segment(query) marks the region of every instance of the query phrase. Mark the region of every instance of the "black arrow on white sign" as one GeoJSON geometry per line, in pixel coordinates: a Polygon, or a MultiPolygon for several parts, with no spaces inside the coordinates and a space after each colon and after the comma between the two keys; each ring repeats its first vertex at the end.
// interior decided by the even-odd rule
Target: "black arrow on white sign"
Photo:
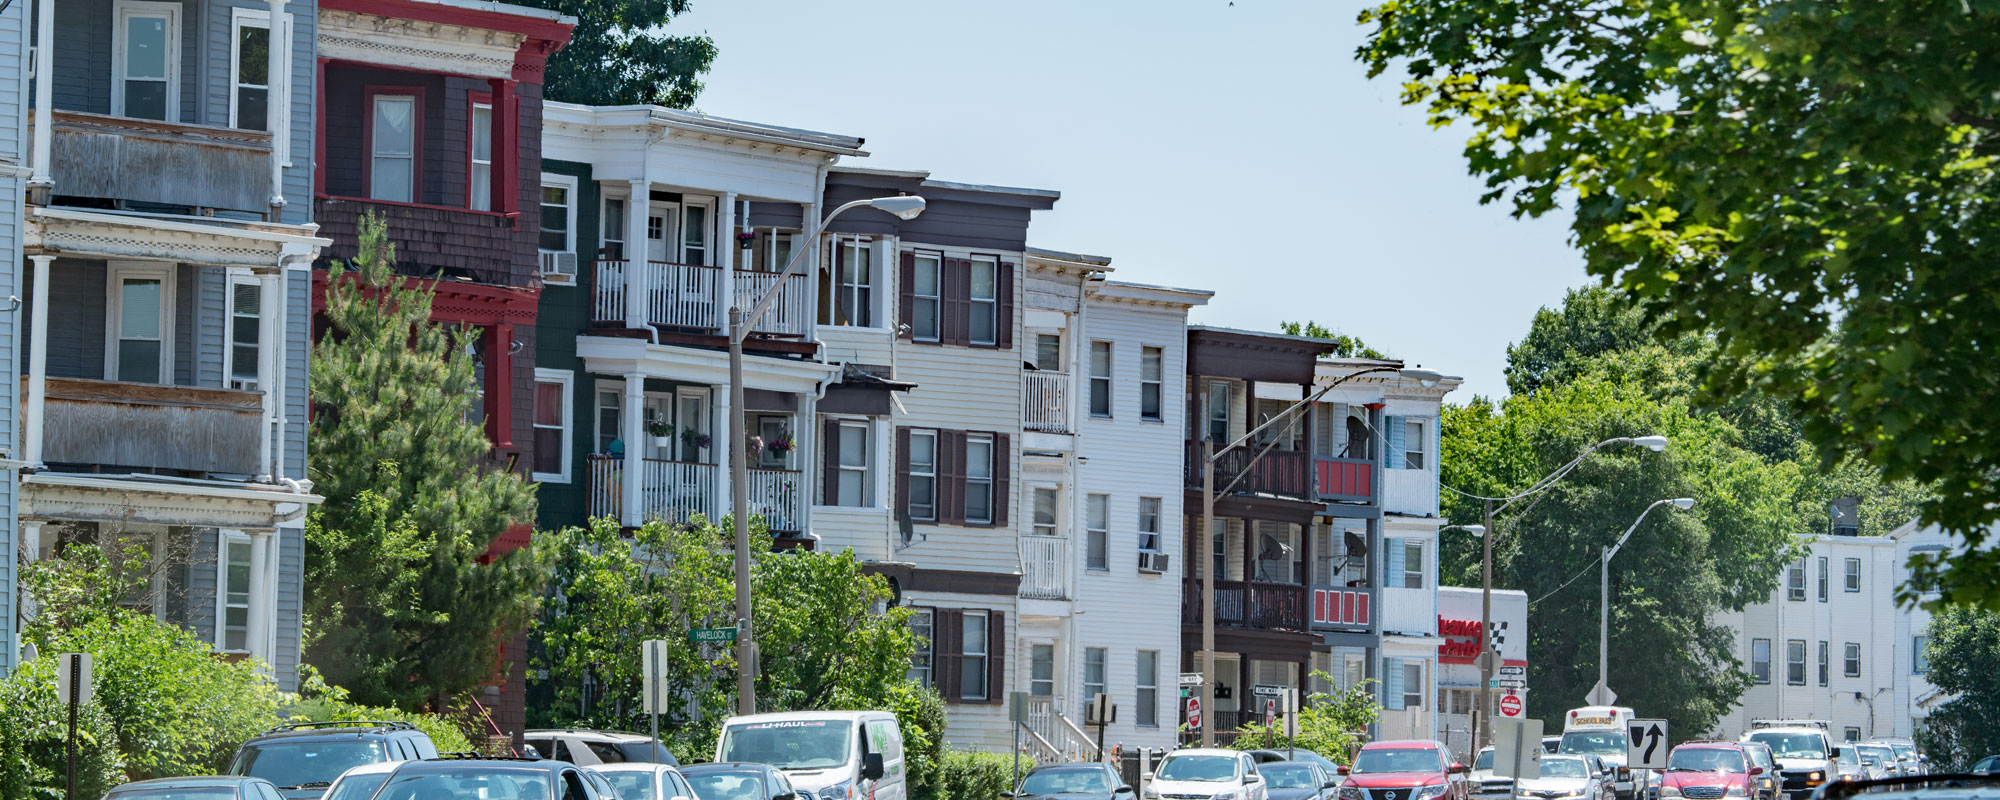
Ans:
{"type": "Polygon", "coordinates": [[[1628,725],[1628,766],[1634,769],[1666,769],[1666,743],[1668,736],[1668,726],[1665,720],[1653,720],[1635,719],[1628,725]]]}

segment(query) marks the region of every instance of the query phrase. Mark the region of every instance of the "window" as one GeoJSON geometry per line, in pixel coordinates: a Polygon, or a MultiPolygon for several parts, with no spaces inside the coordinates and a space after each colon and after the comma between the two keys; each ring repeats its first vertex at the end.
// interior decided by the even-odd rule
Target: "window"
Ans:
{"type": "Polygon", "coordinates": [[[1849,593],[1857,593],[1861,591],[1861,558],[1847,558],[1845,561],[1844,590],[1849,593]]]}
{"type": "Polygon", "coordinates": [[[570,400],[573,372],[537,367],[535,374],[535,387],[533,417],[533,479],[539,482],[566,483],[570,481],[571,419],[570,400]]]}
{"type": "Polygon", "coordinates": [[[997,342],[998,318],[998,271],[997,262],[990,258],[975,258],[970,263],[969,341],[975,345],[993,345],[997,342]]]}
{"type": "Polygon", "coordinates": [[[1787,591],[1789,600],[1800,601],[1804,600],[1806,596],[1806,573],[1804,561],[1793,562],[1788,568],[1787,591]]]}
{"type": "Polygon", "coordinates": [[[415,201],[417,146],[419,136],[418,103],[416,94],[370,94],[372,121],[369,140],[369,195],[370,199],[399,202],[415,201]]]}
{"type": "Polygon", "coordinates": [[[1086,500],[1086,549],[1087,569],[1101,571],[1108,570],[1108,516],[1109,496],[1102,494],[1090,494],[1086,500]]]}
{"type": "Polygon", "coordinates": [[[606,258],[614,260],[621,260],[625,257],[627,214],[626,198],[606,196],[602,201],[600,249],[606,258]]]}
{"type": "Polygon", "coordinates": [[[985,700],[988,695],[988,614],[983,611],[965,611],[962,615],[962,638],[960,698],[964,700],[985,700]]]}
{"type": "Polygon", "coordinates": [[[114,116],[169,121],[178,121],[178,94],[180,27],[180,4],[172,2],[147,2],[140,0],[124,0],[115,5],[115,18],[111,112],[114,116]]]}
{"type": "Polygon", "coordinates": [[[223,548],[223,557],[219,566],[218,583],[220,588],[218,602],[220,612],[217,647],[224,652],[245,653],[250,651],[249,615],[251,602],[252,548],[249,536],[238,533],[224,531],[221,535],[223,548]]]}
{"type": "Polygon", "coordinates": [[[1405,444],[1403,469],[1425,470],[1425,447],[1428,440],[1425,436],[1425,425],[1423,421],[1406,419],[1403,424],[1405,428],[1404,437],[1405,444]]]}
{"type": "Polygon", "coordinates": [[[1844,644],[1844,668],[1843,673],[1845,677],[1857,678],[1861,676],[1861,649],[1859,643],[1848,642],[1844,644]]]}
{"type": "Polygon", "coordinates": [[[1407,709],[1423,709],[1425,701],[1424,662],[1416,659],[1404,659],[1402,663],[1403,675],[1402,687],[1403,707],[1407,709]]]}
{"type": "Polygon", "coordinates": [[[933,342],[939,341],[941,336],[941,323],[940,318],[941,298],[940,294],[942,257],[937,254],[919,254],[914,255],[913,296],[913,326],[912,335],[915,340],[933,342]]]}
{"type": "Polygon", "coordinates": [[[1140,650],[1136,653],[1135,686],[1136,724],[1141,727],[1158,727],[1158,665],[1159,655],[1157,651],[1140,650]]]}
{"type": "Polygon", "coordinates": [[[107,353],[106,377],[122,382],[161,384],[171,383],[171,300],[174,296],[171,267],[113,263],[109,272],[109,318],[114,321],[107,353]]]}
{"type": "Polygon", "coordinates": [[[1040,697],[1052,697],[1054,689],[1054,646],[1050,644],[1031,644],[1030,649],[1030,674],[1029,687],[1031,696],[1040,697]]]}
{"type": "Polygon", "coordinates": [[[1802,640],[1787,640],[1786,649],[1787,684],[1801,686],[1806,685],[1806,642],[1802,640]]]}
{"type": "Polygon", "coordinates": [[[921,640],[912,655],[912,664],[908,675],[911,680],[928,689],[934,685],[933,659],[934,613],[928,609],[915,609],[909,618],[910,630],[921,640]]]}
{"type": "Polygon", "coordinates": [[[1818,576],[1819,580],[1818,591],[1818,600],[1821,602],[1827,602],[1828,598],[1828,558],[1824,556],[1818,558],[1818,576]]]}
{"type": "Polygon", "coordinates": [[[1218,448],[1231,442],[1230,431],[1231,427],[1229,401],[1230,393],[1228,383],[1220,381],[1212,381],[1209,386],[1206,404],[1207,438],[1215,443],[1218,448]]]}
{"type": "Polygon", "coordinates": [[[966,522],[989,523],[993,521],[994,497],[993,488],[994,442],[990,436],[969,436],[965,440],[966,460],[966,482],[964,504],[966,522]]]}
{"type": "Polygon", "coordinates": [[[1402,544],[1403,550],[1403,588],[1416,589],[1424,589],[1424,547],[1422,541],[1405,539],[1402,544]]]}
{"type": "Polygon", "coordinates": [[[756,417],[757,435],[766,446],[759,449],[755,467],[761,469],[781,470],[790,468],[790,458],[793,448],[772,450],[770,445],[775,442],[792,442],[790,418],[786,415],[774,414],[761,414],[756,417]]]}
{"type": "Polygon", "coordinates": [[[1138,548],[1143,552],[1162,552],[1160,525],[1162,502],[1161,498],[1153,497],[1141,497],[1138,506],[1138,548]]]}
{"type": "Polygon", "coordinates": [[[1857,726],[1846,726],[1844,729],[1844,742],[1855,742],[1861,740],[1861,728],[1857,726]]]}
{"type": "Polygon", "coordinates": [[[710,265],[708,227],[711,210],[709,206],[696,203],[690,198],[682,208],[681,227],[682,240],[680,244],[680,263],[691,265],[710,265]]]}
{"type": "Polygon", "coordinates": [[[1227,580],[1227,562],[1226,543],[1228,536],[1228,522],[1223,519],[1212,519],[1211,524],[1211,577],[1216,580],[1227,580]]]}
{"type": "Polygon", "coordinates": [[[594,451],[603,454],[613,454],[622,453],[621,430],[621,419],[622,395],[620,389],[614,386],[607,387],[601,385],[597,392],[595,443],[594,451]],[[620,447],[614,448],[614,443],[619,443],[620,447]]]}
{"type": "MultiPolygon", "coordinates": [[[[1107,675],[1106,666],[1106,648],[1090,647],[1084,650],[1081,699],[1084,707],[1088,708],[1095,695],[1106,692],[1107,675]]],[[[1079,715],[1079,719],[1087,719],[1087,712],[1079,715]]]]}
{"type": "Polygon", "coordinates": [[[229,126],[241,129],[262,131],[268,128],[270,29],[268,13],[247,9],[234,9],[231,14],[234,29],[231,80],[233,91],[229,126]]]}
{"type": "Polygon", "coordinates": [[[1141,348],[1140,391],[1140,416],[1143,421],[1158,421],[1162,419],[1162,376],[1163,348],[1146,346],[1141,348]]]}
{"type": "Polygon", "coordinates": [[[937,489],[936,460],[938,435],[933,431],[912,431],[910,437],[910,451],[908,458],[910,468],[908,483],[909,488],[908,509],[911,518],[921,520],[936,520],[937,489]]]}
{"type": "Polygon", "coordinates": [[[260,334],[261,286],[255,278],[248,276],[233,276],[230,283],[231,296],[227,322],[230,340],[225,356],[228,362],[226,371],[232,387],[255,391],[258,372],[260,334]]]}
{"type": "Polygon", "coordinates": [[[1108,418],[1112,416],[1112,342],[1094,341],[1090,345],[1090,412],[1093,417],[1108,418]]]}
{"type": "Polygon", "coordinates": [[[1031,534],[1052,537],[1058,535],[1058,518],[1059,490],[1051,487],[1033,487],[1033,513],[1031,534]]]}
{"type": "Polygon", "coordinates": [[[1828,684],[1829,672],[1829,643],[1821,640],[1818,644],[1818,659],[1817,668],[1818,685],[1823,687],[1828,684]]]}
{"type": "Polygon", "coordinates": [[[492,211],[492,161],[493,106],[488,103],[474,103],[471,108],[469,137],[470,141],[468,189],[468,207],[474,210],[492,211]]]}
{"type": "MultiPolygon", "coordinates": [[[[794,232],[771,229],[761,235],[765,244],[764,253],[765,257],[758,268],[765,272],[776,273],[784,271],[790,265],[794,232]]],[[[748,263],[756,264],[755,259],[749,259],[748,263]]]]}
{"type": "Polygon", "coordinates": [[[1751,643],[1750,668],[1752,683],[1765,684],[1771,683],[1770,640],[1766,639],[1753,639],[1751,643]]]}
{"type": "Polygon", "coordinates": [[[540,226],[539,249],[545,252],[574,252],[574,244],[571,234],[575,227],[575,204],[573,200],[576,179],[571,176],[543,173],[540,200],[540,226]]]}
{"type": "Polygon", "coordinates": [[[1034,364],[1037,370],[1052,371],[1064,371],[1065,367],[1061,358],[1062,349],[1060,334],[1040,333],[1035,336],[1035,347],[1034,364]]]}
{"type": "Polygon", "coordinates": [[[1927,649],[1929,641],[1928,637],[1920,635],[1912,638],[1912,665],[1911,670],[1912,674],[1921,676],[1927,674],[1927,649]]]}
{"type": "Polygon", "coordinates": [[[838,316],[831,324],[846,326],[873,327],[873,285],[872,252],[868,241],[857,239],[841,239],[836,244],[836,256],[838,272],[836,305],[838,316]]]}
{"type": "Polygon", "coordinates": [[[868,490],[868,472],[869,424],[865,422],[843,422],[838,425],[839,464],[837,505],[851,507],[864,507],[869,505],[868,490]]]}

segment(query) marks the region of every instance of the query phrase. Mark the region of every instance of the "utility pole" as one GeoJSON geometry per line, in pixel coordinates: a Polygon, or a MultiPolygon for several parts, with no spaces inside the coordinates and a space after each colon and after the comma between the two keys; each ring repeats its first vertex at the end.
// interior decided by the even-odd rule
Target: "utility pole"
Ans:
{"type": "Polygon", "coordinates": [[[1493,560],[1493,542],[1497,536],[1491,498],[1483,502],[1483,522],[1485,531],[1482,537],[1482,613],[1480,630],[1478,663],[1480,667],[1481,681],[1478,693],[1478,705],[1472,717],[1472,744],[1475,754],[1483,744],[1481,736],[1491,736],[1488,716],[1492,708],[1491,683],[1493,679],[1495,654],[1491,652],[1491,603],[1493,560]]]}
{"type": "Polygon", "coordinates": [[[1202,528],[1198,533],[1196,552],[1201,574],[1202,636],[1201,733],[1201,747],[1213,747],[1216,716],[1214,701],[1215,669],[1215,580],[1211,541],[1214,509],[1213,482],[1213,442],[1207,434],[1207,402],[1204,398],[1202,423],[1204,432],[1200,468],[1202,472],[1202,528]]]}
{"type": "Polygon", "coordinates": [[[755,680],[758,663],[753,629],[750,575],[747,482],[747,416],[744,412],[743,360],[744,314],[739,307],[729,309],[729,355],[731,412],[735,417],[728,432],[733,441],[727,443],[731,456],[732,517],[734,530],[735,607],[737,611],[738,715],[756,714],[755,680]]]}

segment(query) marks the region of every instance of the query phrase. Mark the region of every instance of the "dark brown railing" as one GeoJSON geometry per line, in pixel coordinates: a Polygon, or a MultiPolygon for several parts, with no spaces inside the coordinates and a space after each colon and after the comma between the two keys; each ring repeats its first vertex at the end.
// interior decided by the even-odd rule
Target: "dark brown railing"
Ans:
{"type": "MultiPolygon", "coordinates": [[[[1218,581],[1215,590],[1216,620],[1218,625],[1269,630],[1304,631],[1308,629],[1307,588],[1301,585],[1242,581],[1218,581]]],[[[1183,618],[1187,623],[1201,622],[1201,581],[1190,579],[1184,581],[1183,618]]]]}
{"type": "MultiPolygon", "coordinates": [[[[1261,446],[1250,443],[1224,454],[1215,464],[1214,487],[1219,493],[1226,488],[1230,494],[1257,494],[1277,496],[1311,501],[1311,460],[1306,452],[1274,449],[1252,463],[1261,446]]],[[[1188,442],[1185,471],[1188,487],[1201,486],[1201,474],[1199,470],[1203,449],[1200,442],[1188,442]]]]}

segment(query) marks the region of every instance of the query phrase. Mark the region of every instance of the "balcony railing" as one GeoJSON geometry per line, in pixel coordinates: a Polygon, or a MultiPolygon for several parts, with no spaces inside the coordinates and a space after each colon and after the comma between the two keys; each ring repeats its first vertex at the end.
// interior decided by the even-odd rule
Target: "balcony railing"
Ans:
{"type": "MultiPolygon", "coordinates": [[[[1306,452],[1291,450],[1271,450],[1251,464],[1252,459],[1261,448],[1257,443],[1251,442],[1223,454],[1215,463],[1214,489],[1219,492],[1228,487],[1229,493],[1270,495],[1302,500],[1310,500],[1310,459],[1306,452]]],[[[1187,452],[1185,473],[1188,486],[1198,487],[1202,484],[1199,466],[1204,453],[1201,442],[1187,442],[1187,452]]]]}
{"type": "Polygon", "coordinates": [[[1018,596],[1025,598],[1057,600],[1069,599],[1069,565],[1070,543],[1067,537],[1032,535],[1018,537],[1023,574],[1018,596]]]}
{"type": "Polygon", "coordinates": [[[51,169],[55,195],[192,207],[198,214],[208,208],[270,215],[272,139],[268,133],[205,125],[166,122],[71,111],[55,111],[51,131],[51,169]]]}
{"type": "MultiPolygon", "coordinates": [[[[641,459],[640,511],[643,521],[661,520],[672,523],[685,523],[697,514],[712,516],[717,466],[713,465],[651,459],[641,459]]],[[[587,458],[589,465],[589,512],[592,517],[604,517],[624,522],[624,456],[592,455],[587,458]]]]}
{"type": "MultiPolygon", "coordinates": [[[[719,335],[727,320],[721,292],[722,269],[715,267],[648,260],[636,269],[644,280],[646,324],[665,328],[719,335]]],[[[596,260],[592,302],[593,321],[603,324],[623,324],[627,318],[629,293],[632,287],[633,261],[601,259],[596,260]]],[[[796,274],[786,279],[784,289],[759,321],[753,332],[798,338],[808,334],[808,296],[806,276],[796,274]]],[[[737,270],[733,278],[737,301],[746,306],[764,291],[777,284],[777,274],[737,270]]]]}
{"type": "Polygon", "coordinates": [[[1029,430],[1054,433],[1071,433],[1069,407],[1071,381],[1068,373],[1053,371],[1029,371],[1023,373],[1024,391],[1022,410],[1024,427],[1029,430]]]}
{"type": "Polygon", "coordinates": [[[1321,458],[1315,461],[1318,496],[1323,500],[1371,503],[1373,499],[1373,463],[1365,459],[1321,458]]]}
{"type": "Polygon", "coordinates": [[[1371,598],[1368,590],[1314,588],[1312,592],[1312,621],[1315,626],[1354,627],[1367,627],[1371,622],[1371,598]]]}
{"type": "MultiPolygon", "coordinates": [[[[795,274],[786,278],[783,286],[773,303],[759,320],[753,330],[757,333],[801,338],[808,334],[808,300],[807,277],[801,274],[795,274]]],[[[738,270],[735,275],[735,290],[737,301],[746,311],[765,292],[778,285],[778,275],[773,273],[738,270]]]]}
{"type": "Polygon", "coordinates": [[[804,473],[794,470],[766,469],[748,469],[747,493],[750,513],[763,518],[769,530],[775,533],[790,533],[803,531],[804,511],[804,500],[807,495],[804,473]]]}
{"type": "MultiPolygon", "coordinates": [[[[1307,621],[1306,587],[1295,584],[1235,581],[1218,581],[1215,586],[1216,624],[1265,630],[1307,631],[1307,621]]],[[[1201,581],[1192,579],[1184,580],[1183,619],[1190,623],[1199,623],[1201,619],[1201,581]]]]}
{"type": "Polygon", "coordinates": [[[262,393],[236,390],[130,383],[47,377],[43,458],[46,463],[194,472],[251,475],[263,468],[259,457],[262,393]]]}

